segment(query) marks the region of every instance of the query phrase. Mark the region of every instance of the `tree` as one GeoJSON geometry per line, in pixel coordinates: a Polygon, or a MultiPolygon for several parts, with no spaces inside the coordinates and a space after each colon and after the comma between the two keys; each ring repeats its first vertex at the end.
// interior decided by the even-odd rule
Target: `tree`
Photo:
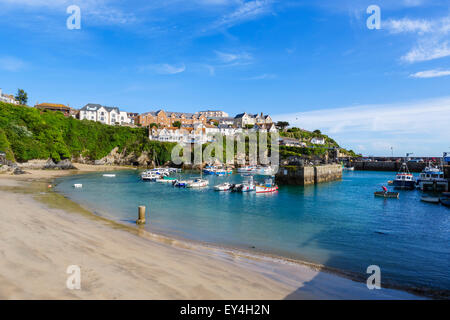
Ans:
{"type": "Polygon", "coordinates": [[[246,129],[250,129],[254,128],[254,125],[252,124],[246,124],[245,127],[246,129]]]}
{"type": "Polygon", "coordinates": [[[22,89],[18,89],[17,93],[15,97],[16,100],[22,105],[26,105],[27,101],[28,101],[28,97],[26,92],[22,89]]]}
{"type": "Polygon", "coordinates": [[[158,124],[153,122],[153,124],[152,122],[149,126],[149,128],[153,128],[154,127],[159,128],[159,125],[158,124]]]}
{"type": "Polygon", "coordinates": [[[181,124],[182,125],[180,121],[177,121],[173,122],[172,126],[174,127],[181,128],[181,124]]]}
{"type": "Polygon", "coordinates": [[[317,129],[313,131],[313,133],[318,134],[320,135],[321,133],[321,131],[317,129]]]}
{"type": "Polygon", "coordinates": [[[279,121],[276,123],[276,127],[280,128],[279,129],[284,131],[287,126],[288,128],[289,124],[289,123],[285,121],[279,121]]]}

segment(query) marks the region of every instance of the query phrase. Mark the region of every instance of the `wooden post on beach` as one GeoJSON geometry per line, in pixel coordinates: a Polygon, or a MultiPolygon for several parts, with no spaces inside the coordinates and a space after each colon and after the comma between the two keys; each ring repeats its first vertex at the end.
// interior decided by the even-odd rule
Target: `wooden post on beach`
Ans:
{"type": "Polygon", "coordinates": [[[139,206],[138,209],[138,221],[137,219],[136,224],[144,224],[146,223],[145,214],[146,207],[144,206],[139,206]]]}

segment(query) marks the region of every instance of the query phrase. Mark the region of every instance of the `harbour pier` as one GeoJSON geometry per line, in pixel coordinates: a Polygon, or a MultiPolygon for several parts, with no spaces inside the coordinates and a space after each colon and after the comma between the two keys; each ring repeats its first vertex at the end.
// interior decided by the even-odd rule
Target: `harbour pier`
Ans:
{"type": "Polygon", "coordinates": [[[277,184],[284,185],[309,185],[332,181],[340,180],[342,177],[342,166],[338,164],[329,164],[325,165],[309,166],[293,165],[281,166],[278,172],[275,177],[277,184]]]}

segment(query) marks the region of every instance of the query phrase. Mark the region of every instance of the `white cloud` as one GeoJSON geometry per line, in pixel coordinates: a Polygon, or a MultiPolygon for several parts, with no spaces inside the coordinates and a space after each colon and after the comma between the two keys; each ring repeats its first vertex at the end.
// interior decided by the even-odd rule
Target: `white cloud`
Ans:
{"type": "Polygon", "coordinates": [[[244,79],[245,80],[263,80],[272,79],[276,78],[276,75],[272,74],[264,73],[266,74],[263,74],[251,77],[244,79]]]}
{"type": "Polygon", "coordinates": [[[405,32],[421,33],[430,32],[432,29],[432,23],[426,20],[413,20],[406,18],[398,20],[389,20],[383,23],[383,27],[387,29],[392,33],[407,33],[405,32]]]}
{"type": "Polygon", "coordinates": [[[450,32],[450,17],[443,17],[443,18],[431,20],[419,19],[411,19],[407,18],[399,19],[392,19],[383,24],[383,25],[390,33],[395,34],[412,33],[418,36],[416,44],[411,50],[401,57],[402,61],[410,63],[428,61],[450,56],[450,48],[448,44],[448,35],[450,32]]]}
{"type": "Polygon", "coordinates": [[[449,76],[450,74],[450,70],[425,70],[427,71],[423,71],[415,73],[410,75],[410,77],[417,78],[431,78],[438,77],[449,76]]]}
{"type": "Polygon", "coordinates": [[[272,0],[253,0],[246,2],[242,1],[239,7],[234,11],[230,13],[223,16],[220,20],[216,22],[215,27],[223,27],[221,26],[229,27],[233,26],[233,25],[254,19],[272,12],[272,0]]]}
{"type": "Polygon", "coordinates": [[[450,56],[450,48],[447,41],[446,42],[442,42],[435,40],[427,41],[420,42],[412,49],[408,53],[401,57],[401,60],[406,62],[413,63],[417,62],[428,61],[445,57],[450,56]]]}
{"type": "Polygon", "coordinates": [[[13,57],[7,56],[3,56],[5,57],[0,57],[0,69],[5,71],[16,72],[17,72],[21,70],[25,67],[25,63],[20,59],[13,57]]]}
{"type": "Polygon", "coordinates": [[[219,60],[224,63],[232,63],[245,61],[252,60],[252,56],[248,53],[244,52],[240,53],[230,53],[218,51],[216,50],[215,52],[219,60]]]}
{"type": "Polygon", "coordinates": [[[447,120],[450,119],[450,97],[435,99],[411,102],[377,105],[365,105],[332,109],[328,109],[298,113],[274,115],[272,118],[276,121],[288,121],[291,126],[295,126],[310,130],[319,129],[323,132],[329,134],[344,147],[350,147],[356,150],[359,145],[365,146],[368,153],[388,153],[386,145],[390,144],[400,153],[413,152],[425,155],[432,153],[438,155],[449,147],[450,127],[447,120]]]}
{"type": "Polygon", "coordinates": [[[159,74],[171,75],[180,73],[185,72],[186,68],[184,64],[180,65],[173,65],[165,63],[163,64],[156,64],[144,66],[139,67],[139,71],[143,72],[146,71],[150,71],[148,70],[155,72],[159,74]]]}

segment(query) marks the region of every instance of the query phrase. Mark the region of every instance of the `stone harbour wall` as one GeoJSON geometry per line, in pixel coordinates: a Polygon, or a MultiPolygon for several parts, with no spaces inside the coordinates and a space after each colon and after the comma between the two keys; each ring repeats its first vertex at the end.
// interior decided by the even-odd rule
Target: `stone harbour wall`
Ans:
{"type": "Polygon", "coordinates": [[[332,181],[340,180],[342,177],[342,169],[341,165],[335,164],[330,165],[308,166],[281,166],[276,176],[276,182],[281,185],[309,185],[332,181]]]}

